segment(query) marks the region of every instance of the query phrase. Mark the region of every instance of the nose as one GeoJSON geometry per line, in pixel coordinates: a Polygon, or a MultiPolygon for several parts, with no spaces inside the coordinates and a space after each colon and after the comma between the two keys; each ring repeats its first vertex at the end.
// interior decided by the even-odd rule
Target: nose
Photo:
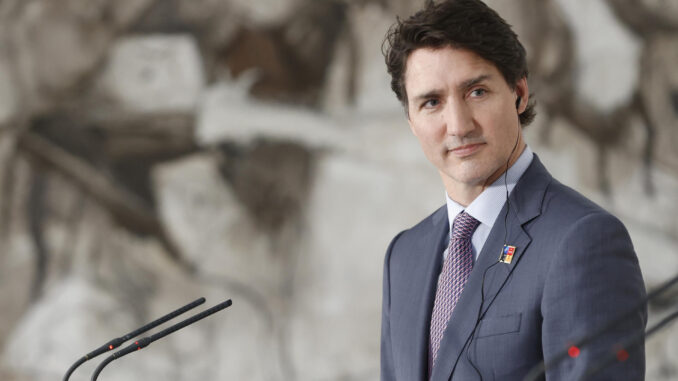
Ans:
{"type": "Polygon", "coordinates": [[[475,124],[473,120],[471,112],[468,106],[464,101],[458,100],[449,100],[446,105],[445,112],[442,113],[446,127],[446,133],[451,136],[464,137],[470,134],[475,128],[475,124]]]}

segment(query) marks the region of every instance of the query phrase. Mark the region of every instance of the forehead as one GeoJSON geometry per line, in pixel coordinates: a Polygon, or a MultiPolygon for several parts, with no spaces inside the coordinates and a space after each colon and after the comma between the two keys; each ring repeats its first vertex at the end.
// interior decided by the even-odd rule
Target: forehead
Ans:
{"type": "Polygon", "coordinates": [[[458,85],[470,79],[486,74],[492,80],[504,79],[494,64],[484,59],[474,52],[469,50],[454,48],[448,46],[440,48],[420,48],[413,51],[407,59],[404,80],[408,96],[413,90],[452,85],[458,85]]]}

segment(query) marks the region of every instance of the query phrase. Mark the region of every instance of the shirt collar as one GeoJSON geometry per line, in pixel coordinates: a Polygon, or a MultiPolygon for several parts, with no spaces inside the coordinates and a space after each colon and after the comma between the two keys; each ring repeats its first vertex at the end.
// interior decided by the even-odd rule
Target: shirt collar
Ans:
{"type": "MultiPolygon", "coordinates": [[[[491,229],[506,200],[506,190],[504,182],[504,174],[488,187],[465,208],[461,205],[453,200],[445,193],[446,199],[450,231],[452,228],[454,219],[460,212],[464,211],[491,229]]],[[[531,163],[534,155],[529,146],[526,145],[522,153],[513,165],[509,169],[506,173],[506,185],[510,195],[517,182],[527,169],[531,163]]]]}

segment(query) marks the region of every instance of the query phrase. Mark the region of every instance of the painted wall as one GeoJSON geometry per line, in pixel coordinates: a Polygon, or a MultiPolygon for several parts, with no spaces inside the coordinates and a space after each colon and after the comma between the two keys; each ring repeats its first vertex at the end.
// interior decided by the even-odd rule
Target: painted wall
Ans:
{"type": "MultiPolygon", "coordinates": [[[[140,0],[92,1],[0,0],[0,380],[51,380],[60,378],[72,362],[90,350],[202,295],[210,306],[230,297],[234,303],[229,309],[109,366],[101,376],[110,379],[374,380],[378,378],[382,256],[391,238],[441,205],[445,197],[438,176],[422,154],[390,89],[381,51],[383,36],[397,15],[409,15],[419,4],[404,0],[140,0]]],[[[538,119],[525,131],[528,143],[555,176],[605,207],[625,221],[636,247],[648,289],[653,289],[678,272],[678,43],[678,3],[649,0],[495,0],[487,1],[514,25],[529,53],[530,86],[538,102],[538,119]]],[[[649,380],[678,380],[678,324],[647,340],[649,380]]],[[[677,307],[678,292],[674,291],[650,303],[651,324],[677,307]]],[[[83,365],[71,379],[88,379],[97,361],[83,365]]]]}

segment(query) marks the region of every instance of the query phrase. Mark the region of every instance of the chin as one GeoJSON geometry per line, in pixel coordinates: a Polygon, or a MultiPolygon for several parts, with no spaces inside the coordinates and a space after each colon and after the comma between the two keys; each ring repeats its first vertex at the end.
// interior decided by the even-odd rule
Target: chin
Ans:
{"type": "Polygon", "coordinates": [[[484,174],[474,173],[451,173],[451,176],[447,175],[451,178],[455,180],[454,181],[458,183],[463,184],[470,186],[474,186],[483,185],[485,181],[489,176],[485,176],[484,174]]]}
{"type": "Polygon", "coordinates": [[[478,183],[482,183],[494,172],[484,166],[485,165],[477,165],[480,163],[468,162],[463,162],[457,164],[447,172],[454,179],[462,183],[472,185],[477,185],[478,183]]]}

